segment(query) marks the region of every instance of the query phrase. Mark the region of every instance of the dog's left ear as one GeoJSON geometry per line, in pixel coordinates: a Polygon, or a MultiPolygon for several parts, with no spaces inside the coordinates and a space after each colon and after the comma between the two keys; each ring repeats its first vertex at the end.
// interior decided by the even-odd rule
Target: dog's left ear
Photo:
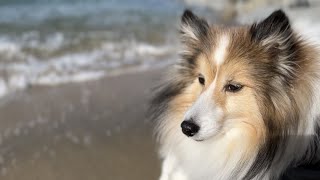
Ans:
{"type": "Polygon", "coordinates": [[[262,21],[258,23],[253,24],[250,29],[252,40],[260,43],[265,46],[270,47],[276,47],[280,48],[285,45],[289,41],[292,34],[293,33],[290,24],[289,20],[285,13],[281,10],[276,10],[278,11],[275,11],[268,17],[262,21]]]}

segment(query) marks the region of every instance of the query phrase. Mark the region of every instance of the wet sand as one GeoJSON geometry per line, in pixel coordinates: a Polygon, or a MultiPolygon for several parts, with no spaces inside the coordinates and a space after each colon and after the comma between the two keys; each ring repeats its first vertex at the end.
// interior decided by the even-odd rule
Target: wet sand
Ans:
{"type": "Polygon", "coordinates": [[[147,101],[150,96],[150,89],[160,76],[160,69],[146,72],[133,73],[105,78],[95,81],[49,87],[32,87],[22,92],[18,92],[0,101],[0,180],[7,180],[87,180],[149,180],[156,179],[159,175],[159,165],[154,140],[152,136],[152,124],[145,119],[145,113],[148,105],[147,101]]]}

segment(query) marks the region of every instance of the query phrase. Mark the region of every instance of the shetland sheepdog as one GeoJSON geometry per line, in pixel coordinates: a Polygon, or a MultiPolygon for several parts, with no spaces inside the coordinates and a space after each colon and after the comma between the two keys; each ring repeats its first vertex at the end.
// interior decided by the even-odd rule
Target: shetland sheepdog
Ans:
{"type": "Polygon", "coordinates": [[[162,169],[160,180],[213,180],[220,179],[224,180],[251,179],[279,179],[288,168],[319,163],[320,156],[320,55],[316,46],[308,42],[293,29],[287,16],[282,10],[275,11],[265,19],[250,25],[228,27],[213,25],[209,25],[207,21],[187,10],[182,14],[180,30],[182,49],[181,58],[168,73],[165,81],[158,87],[151,106],[151,111],[156,122],[156,133],[160,146],[160,155],[163,160],[162,169]]]}

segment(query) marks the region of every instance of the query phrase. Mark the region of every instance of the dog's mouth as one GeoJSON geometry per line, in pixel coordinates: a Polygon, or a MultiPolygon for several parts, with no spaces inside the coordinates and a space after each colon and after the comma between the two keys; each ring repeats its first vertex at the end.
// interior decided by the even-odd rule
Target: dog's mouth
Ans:
{"type": "Polygon", "coordinates": [[[202,142],[206,140],[206,138],[200,137],[190,137],[191,139],[197,142],[202,142]]]}
{"type": "Polygon", "coordinates": [[[219,138],[222,134],[223,134],[221,129],[223,128],[218,127],[220,128],[213,133],[208,134],[204,134],[206,135],[200,133],[195,135],[196,136],[188,137],[195,141],[197,142],[201,142],[205,141],[219,138]]]}
{"type": "Polygon", "coordinates": [[[200,142],[204,141],[204,139],[195,139],[195,141],[200,142]]]}

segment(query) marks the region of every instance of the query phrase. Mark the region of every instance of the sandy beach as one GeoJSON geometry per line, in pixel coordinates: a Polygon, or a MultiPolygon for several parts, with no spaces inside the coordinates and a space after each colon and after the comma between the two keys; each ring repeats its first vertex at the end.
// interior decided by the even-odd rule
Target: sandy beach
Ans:
{"type": "Polygon", "coordinates": [[[147,102],[150,97],[150,89],[160,76],[160,70],[150,70],[152,71],[130,73],[111,77],[106,77],[102,79],[83,83],[69,84],[51,87],[31,87],[24,91],[16,93],[0,101],[0,130],[1,134],[0,145],[0,176],[2,180],[73,180],[124,180],[128,179],[135,180],[147,180],[156,179],[159,175],[159,163],[152,134],[152,124],[146,120],[145,113],[148,106],[147,102]]]}

